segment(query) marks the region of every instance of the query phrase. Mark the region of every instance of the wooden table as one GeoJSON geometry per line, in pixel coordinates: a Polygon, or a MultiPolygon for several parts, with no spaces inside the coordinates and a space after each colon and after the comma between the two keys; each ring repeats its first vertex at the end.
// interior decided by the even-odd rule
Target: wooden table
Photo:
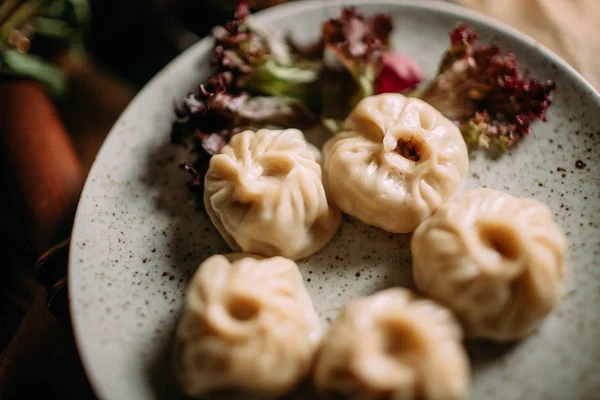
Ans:
{"type": "Polygon", "coordinates": [[[75,208],[84,179],[107,132],[136,92],[129,84],[102,70],[89,59],[65,60],[65,67],[71,75],[70,94],[56,107],[38,85],[32,82],[0,82],[0,148],[3,153],[1,158],[0,193],[0,251],[4,261],[0,266],[0,399],[44,398],[73,399],[94,399],[77,353],[68,321],[58,319],[50,313],[46,305],[46,289],[36,283],[34,266],[36,258],[55,243],[68,236],[75,208]]]}

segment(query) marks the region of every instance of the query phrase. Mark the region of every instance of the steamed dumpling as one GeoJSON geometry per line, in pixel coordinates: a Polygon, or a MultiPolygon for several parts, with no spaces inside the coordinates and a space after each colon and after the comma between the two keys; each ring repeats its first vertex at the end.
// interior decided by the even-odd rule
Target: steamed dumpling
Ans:
{"type": "Polygon", "coordinates": [[[561,293],[561,282],[565,269],[565,239],[553,221],[552,214],[546,206],[534,200],[518,198],[492,189],[476,189],[446,203],[414,232],[411,245],[414,277],[419,289],[451,308],[464,325],[467,335],[501,341],[507,341],[521,338],[535,329],[557,304],[561,293]]]}
{"type": "Polygon", "coordinates": [[[430,300],[416,297],[408,289],[392,288],[362,299],[355,300],[346,305],[338,318],[334,321],[325,335],[317,357],[314,373],[314,380],[317,390],[328,397],[358,400],[387,399],[430,399],[451,400],[464,398],[468,390],[469,380],[469,366],[467,356],[462,346],[462,330],[450,312],[430,300]]]}
{"type": "Polygon", "coordinates": [[[411,233],[421,222],[427,218],[445,201],[462,190],[468,167],[467,148],[458,128],[430,105],[418,99],[407,98],[399,94],[382,94],[363,99],[350,114],[344,123],[341,131],[326,143],[323,151],[325,160],[325,176],[332,197],[342,210],[367,224],[376,226],[393,233],[411,233]]]}
{"type": "Polygon", "coordinates": [[[281,257],[262,259],[242,254],[216,255],[203,262],[194,276],[188,289],[182,317],[177,328],[175,342],[175,373],[185,393],[195,397],[209,393],[225,393],[234,398],[253,398],[268,399],[278,397],[295,387],[308,373],[320,335],[319,321],[296,264],[292,261],[281,257]]]}
{"type": "Polygon", "coordinates": [[[293,259],[303,258],[316,252],[328,243],[338,228],[341,221],[341,212],[327,196],[323,185],[321,167],[317,159],[318,151],[308,144],[300,131],[295,129],[281,130],[262,129],[256,132],[245,131],[234,136],[218,155],[213,156],[205,178],[204,203],[209,217],[231,249],[266,256],[282,256],[293,259]]]}

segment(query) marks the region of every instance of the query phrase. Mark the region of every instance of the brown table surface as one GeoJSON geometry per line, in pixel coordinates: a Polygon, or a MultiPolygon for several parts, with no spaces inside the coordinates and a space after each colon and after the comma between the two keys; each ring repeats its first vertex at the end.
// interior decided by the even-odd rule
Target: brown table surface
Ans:
{"type": "MultiPolygon", "coordinates": [[[[55,399],[94,399],[82,368],[69,326],[55,318],[46,307],[46,290],[35,282],[33,267],[35,256],[31,250],[9,236],[10,226],[16,226],[19,222],[14,220],[12,211],[4,196],[0,196],[0,252],[3,256],[3,262],[0,266],[0,399],[48,398],[55,399]]],[[[100,68],[90,58],[70,62],[65,65],[71,76],[69,95],[58,106],[63,121],[72,139],[85,171],[89,170],[97,152],[111,126],[135,94],[133,87],[100,68]]]]}

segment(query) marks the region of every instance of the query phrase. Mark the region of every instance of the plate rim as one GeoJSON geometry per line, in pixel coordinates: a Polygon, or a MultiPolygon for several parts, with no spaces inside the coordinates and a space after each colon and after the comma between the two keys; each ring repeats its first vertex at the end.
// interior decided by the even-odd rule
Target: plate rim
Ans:
{"type": "MultiPolygon", "coordinates": [[[[450,16],[463,17],[476,21],[493,29],[508,37],[525,44],[556,64],[558,68],[568,75],[583,89],[588,92],[595,101],[597,107],[600,111],[600,92],[595,88],[572,66],[551,50],[526,34],[494,18],[468,8],[449,1],[435,0],[349,0],[332,2],[327,0],[306,0],[302,1],[286,3],[253,14],[253,19],[259,22],[273,20],[295,13],[320,8],[367,5],[375,7],[380,6],[392,6],[400,8],[414,8],[424,10],[440,11],[450,16]]],[[[114,134],[121,121],[137,104],[162,76],[166,75],[180,63],[184,61],[189,52],[201,53],[209,50],[212,46],[212,38],[208,36],[203,38],[179,54],[168,63],[139,91],[125,108],[112,126],[104,140],[98,152],[87,176],[77,207],[72,228],[72,233],[69,249],[67,282],[71,283],[67,286],[68,292],[69,315],[76,348],[84,371],[93,392],[99,399],[103,399],[104,385],[101,381],[92,371],[93,359],[86,349],[85,336],[81,330],[82,322],[75,311],[74,306],[80,291],[79,286],[72,283],[77,281],[76,269],[73,254],[78,250],[75,245],[75,234],[83,223],[84,217],[81,205],[85,196],[93,184],[91,177],[96,175],[98,167],[98,161],[106,151],[108,141],[114,134]]]]}

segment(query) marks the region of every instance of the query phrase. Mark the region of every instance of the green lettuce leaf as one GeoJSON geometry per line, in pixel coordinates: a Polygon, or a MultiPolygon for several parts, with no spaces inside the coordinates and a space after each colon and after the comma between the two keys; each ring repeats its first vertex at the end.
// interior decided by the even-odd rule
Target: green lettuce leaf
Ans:
{"type": "Polygon", "coordinates": [[[0,53],[0,72],[15,76],[21,76],[36,80],[43,84],[52,95],[59,96],[65,91],[66,85],[66,78],[63,72],[53,64],[41,57],[29,54],[23,54],[15,50],[8,50],[0,53]]]}
{"type": "Polygon", "coordinates": [[[260,66],[254,69],[252,73],[245,83],[245,89],[252,93],[273,96],[282,96],[294,98],[304,103],[312,109],[318,107],[319,98],[318,93],[318,85],[320,77],[320,67],[317,63],[304,67],[298,65],[284,66],[279,64],[272,60],[269,60],[260,66]]]}

